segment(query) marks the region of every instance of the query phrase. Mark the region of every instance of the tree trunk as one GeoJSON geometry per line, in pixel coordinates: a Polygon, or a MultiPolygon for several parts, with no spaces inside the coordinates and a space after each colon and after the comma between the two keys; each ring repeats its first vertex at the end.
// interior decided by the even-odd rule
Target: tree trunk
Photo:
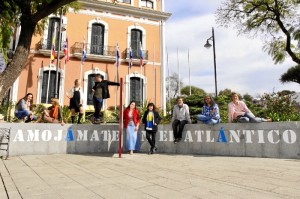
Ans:
{"type": "Polygon", "coordinates": [[[34,32],[35,24],[27,23],[26,24],[22,24],[22,30],[21,30],[17,48],[16,47],[15,53],[12,60],[7,66],[3,73],[0,74],[0,102],[2,102],[5,95],[8,90],[19,76],[24,67],[28,57],[32,38],[33,32],[34,32]]]}

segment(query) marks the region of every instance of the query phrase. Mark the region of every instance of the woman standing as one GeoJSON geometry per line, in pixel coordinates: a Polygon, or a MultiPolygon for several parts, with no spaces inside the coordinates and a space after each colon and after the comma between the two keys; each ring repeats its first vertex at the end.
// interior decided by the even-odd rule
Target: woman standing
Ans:
{"type": "Polygon", "coordinates": [[[200,114],[196,116],[197,120],[201,121],[202,122],[205,124],[215,124],[220,123],[220,117],[219,110],[218,106],[211,97],[211,96],[205,96],[204,99],[204,105],[202,109],[202,114],[200,114]]]}
{"type": "Polygon", "coordinates": [[[19,119],[24,119],[25,121],[25,123],[31,122],[32,120],[36,120],[37,118],[32,112],[30,109],[33,98],[33,97],[32,93],[28,93],[21,99],[20,99],[16,105],[15,116],[19,119]]]}
{"type": "Polygon", "coordinates": [[[152,154],[156,152],[157,151],[157,147],[155,145],[155,138],[157,130],[158,130],[157,125],[160,123],[161,119],[160,115],[159,114],[156,110],[154,103],[149,103],[147,107],[147,109],[144,114],[143,117],[142,121],[145,126],[146,134],[146,138],[148,141],[151,147],[149,154],[152,154]]]}
{"type": "Polygon", "coordinates": [[[70,104],[69,108],[71,111],[71,119],[73,124],[75,121],[75,119],[76,113],[80,113],[78,115],[78,119],[77,124],[81,124],[81,119],[83,115],[84,110],[82,105],[83,103],[83,93],[80,85],[81,83],[82,82],[78,79],[76,79],[74,83],[74,87],[73,87],[66,93],[68,98],[70,99],[70,104]]]}
{"type": "Polygon", "coordinates": [[[124,114],[124,128],[126,128],[126,147],[130,154],[131,155],[132,155],[134,150],[139,150],[138,145],[137,135],[139,127],[140,119],[139,113],[137,109],[136,108],[136,103],[133,101],[131,101],[129,105],[124,111],[123,116],[124,114]]]}

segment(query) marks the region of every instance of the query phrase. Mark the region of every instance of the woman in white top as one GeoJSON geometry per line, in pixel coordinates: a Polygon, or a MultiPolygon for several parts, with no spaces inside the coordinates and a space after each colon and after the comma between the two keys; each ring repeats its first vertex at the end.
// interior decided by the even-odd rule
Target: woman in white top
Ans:
{"type": "Polygon", "coordinates": [[[72,123],[76,122],[75,121],[76,112],[77,113],[79,113],[78,118],[77,124],[81,124],[81,119],[83,115],[84,111],[83,106],[83,94],[82,89],[80,86],[81,83],[80,80],[76,79],[74,83],[74,87],[73,87],[66,93],[68,98],[70,99],[70,104],[69,108],[71,111],[71,115],[72,123]]]}

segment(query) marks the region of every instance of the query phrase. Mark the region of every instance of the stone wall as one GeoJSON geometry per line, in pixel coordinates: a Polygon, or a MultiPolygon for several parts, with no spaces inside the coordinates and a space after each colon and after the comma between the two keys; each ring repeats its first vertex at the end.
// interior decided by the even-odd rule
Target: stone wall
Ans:
{"type": "MultiPolygon", "coordinates": [[[[176,144],[173,143],[173,134],[171,125],[160,125],[156,136],[158,151],[159,153],[182,154],[190,154],[220,156],[270,157],[273,158],[287,158],[300,159],[300,141],[299,122],[273,122],[269,123],[249,124],[220,124],[216,125],[190,124],[186,125],[183,133],[183,137],[182,141],[176,144]]],[[[92,125],[88,124],[76,125],[67,124],[63,126],[56,124],[44,124],[6,123],[2,123],[0,128],[11,128],[10,151],[10,156],[37,154],[76,153],[75,154],[85,153],[118,152],[119,129],[119,125],[92,125]]],[[[141,152],[148,152],[150,147],[145,137],[145,131],[141,130],[139,134],[141,142],[141,152]]],[[[126,152],[124,145],[124,152],[126,152]]]]}

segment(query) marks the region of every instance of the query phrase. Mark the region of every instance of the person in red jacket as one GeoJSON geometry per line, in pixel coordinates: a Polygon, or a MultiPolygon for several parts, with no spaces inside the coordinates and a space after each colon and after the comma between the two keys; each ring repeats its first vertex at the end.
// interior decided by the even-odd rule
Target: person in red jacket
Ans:
{"type": "Polygon", "coordinates": [[[126,128],[126,148],[129,152],[131,156],[132,155],[134,150],[139,150],[139,141],[137,138],[138,131],[140,122],[140,118],[138,110],[136,108],[136,103],[133,101],[131,101],[128,107],[124,110],[123,114],[124,124],[124,128],[126,128]]]}

